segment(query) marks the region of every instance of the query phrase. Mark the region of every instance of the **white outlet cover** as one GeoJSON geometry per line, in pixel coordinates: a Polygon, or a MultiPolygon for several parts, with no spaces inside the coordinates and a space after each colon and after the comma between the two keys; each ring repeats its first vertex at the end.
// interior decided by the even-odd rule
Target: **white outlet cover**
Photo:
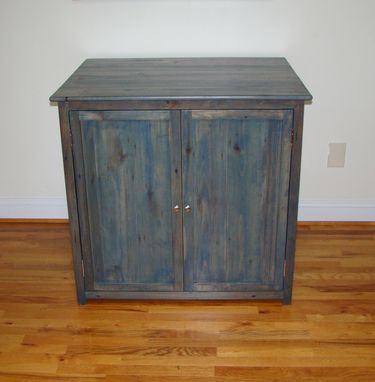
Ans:
{"type": "Polygon", "coordinates": [[[327,167],[330,168],[341,168],[345,166],[346,148],[346,143],[329,143],[329,151],[327,167]]]}

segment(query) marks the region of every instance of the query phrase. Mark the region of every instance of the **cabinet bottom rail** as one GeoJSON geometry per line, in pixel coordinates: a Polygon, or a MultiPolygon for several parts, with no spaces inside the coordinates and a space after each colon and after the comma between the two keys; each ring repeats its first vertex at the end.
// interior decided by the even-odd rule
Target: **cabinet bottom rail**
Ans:
{"type": "Polygon", "coordinates": [[[240,300],[253,300],[274,299],[281,300],[285,299],[285,291],[271,291],[241,292],[165,292],[137,292],[115,291],[86,291],[84,294],[87,299],[119,299],[130,300],[134,299],[151,300],[231,300],[235,299],[240,300]]]}

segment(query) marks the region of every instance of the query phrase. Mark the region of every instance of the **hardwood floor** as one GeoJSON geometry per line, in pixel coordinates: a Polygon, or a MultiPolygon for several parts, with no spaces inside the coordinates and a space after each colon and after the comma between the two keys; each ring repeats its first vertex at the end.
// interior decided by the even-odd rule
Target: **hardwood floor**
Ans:
{"type": "Polygon", "coordinates": [[[39,224],[1,223],[0,228],[0,382],[26,381],[129,382],[162,382],[307,381],[375,381],[375,224],[299,224],[297,247],[294,299],[292,305],[284,306],[277,302],[128,302],[112,301],[90,302],[84,306],[76,306],[67,224],[39,224]]]}

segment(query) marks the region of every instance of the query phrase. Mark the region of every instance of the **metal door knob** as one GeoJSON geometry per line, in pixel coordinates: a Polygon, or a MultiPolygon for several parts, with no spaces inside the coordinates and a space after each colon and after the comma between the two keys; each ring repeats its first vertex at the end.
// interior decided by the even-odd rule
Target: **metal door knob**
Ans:
{"type": "Polygon", "coordinates": [[[179,213],[180,211],[180,206],[179,205],[175,205],[173,208],[173,209],[175,213],[179,213]]]}
{"type": "Polygon", "coordinates": [[[192,210],[191,206],[188,204],[184,207],[184,211],[187,213],[190,213],[192,210]]]}

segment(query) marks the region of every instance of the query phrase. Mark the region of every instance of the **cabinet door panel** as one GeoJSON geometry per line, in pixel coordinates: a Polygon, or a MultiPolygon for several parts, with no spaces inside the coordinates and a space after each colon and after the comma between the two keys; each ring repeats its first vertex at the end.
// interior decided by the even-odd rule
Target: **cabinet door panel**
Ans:
{"type": "Polygon", "coordinates": [[[85,112],[71,112],[75,174],[79,196],[79,212],[85,272],[85,288],[89,290],[182,290],[181,216],[173,213],[173,204],[180,204],[181,186],[180,129],[178,112],[158,111],[139,111],[85,112]]]}
{"type": "Polygon", "coordinates": [[[222,291],[281,290],[283,285],[283,264],[285,252],[290,163],[291,145],[292,110],[270,111],[228,110],[226,111],[183,111],[183,193],[184,203],[192,206],[192,212],[184,212],[184,242],[185,260],[184,279],[185,289],[192,291],[222,291]]]}

